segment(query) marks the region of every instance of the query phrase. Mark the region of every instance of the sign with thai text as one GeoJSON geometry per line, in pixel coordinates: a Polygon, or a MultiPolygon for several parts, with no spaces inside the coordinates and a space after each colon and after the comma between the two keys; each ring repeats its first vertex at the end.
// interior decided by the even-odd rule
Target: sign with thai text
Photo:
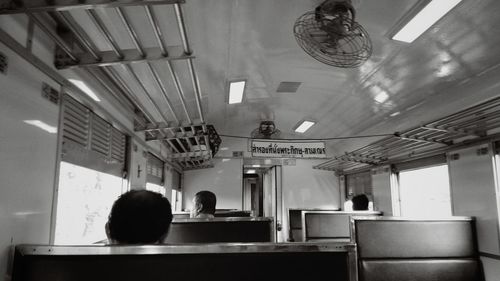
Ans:
{"type": "Polygon", "coordinates": [[[288,142],[268,141],[252,140],[251,147],[251,152],[253,157],[283,158],[327,158],[326,151],[324,142],[288,142]]]}

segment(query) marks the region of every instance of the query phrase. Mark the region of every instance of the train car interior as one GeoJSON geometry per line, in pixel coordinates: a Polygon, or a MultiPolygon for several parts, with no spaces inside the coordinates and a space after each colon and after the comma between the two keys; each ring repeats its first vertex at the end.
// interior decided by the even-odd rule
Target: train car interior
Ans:
{"type": "Polygon", "coordinates": [[[19,281],[60,280],[156,280],[170,278],[185,280],[266,280],[270,279],[309,280],[331,276],[332,280],[366,281],[417,280],[500,281],[500,35],[500,1],[489,0],[0,0],[0,280],[19,281]],[[109,214],[115,200],[133,190],[149,190],[169,199],[173,216],[168,234],[156,245],[109,245],[109,214]],[[202,190],[216,194],[215,212],[207,218],[191,218],[199,206],[195,195],[202,190]]]}

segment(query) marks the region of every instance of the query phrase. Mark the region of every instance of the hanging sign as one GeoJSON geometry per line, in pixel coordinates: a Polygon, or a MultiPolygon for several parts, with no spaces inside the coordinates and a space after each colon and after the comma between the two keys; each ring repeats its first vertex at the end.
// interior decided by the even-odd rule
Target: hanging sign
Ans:
{"type": "Polygon", "coordinates": [[[287,142],[252,140],[251,149],[252,157],[284,158],[327,158],[326,151],[324,142],[287,142]]]}

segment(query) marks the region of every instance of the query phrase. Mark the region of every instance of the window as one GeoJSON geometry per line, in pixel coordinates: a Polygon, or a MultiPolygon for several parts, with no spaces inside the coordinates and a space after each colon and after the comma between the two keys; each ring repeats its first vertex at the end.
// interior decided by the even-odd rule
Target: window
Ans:
{"type": "Polygon", "coordinates": [[[178,211],[181,211],[181,207],[180,207],[182,200],[182,195],[180,191],[173,189],[172,190],[172,194],[171,201],[172,211],[174,212],[178,211]]]}
{"type": "Polygon", "coordinates": [[[436,217],[445,216],[452,216],[451,207],[448,165],[440,165],[410,170],[406,170],[399,172],[399,195],[401,216],[436,217]]]}
{"type": "Polygon", "coordinates": [[[149,152],[147,158],[146,171],[146,189],[152,191],[157,192],[165,196],[166,194],[166,190],[164,186],[164,172],[165,166],[163,161],[157,157],[150,153],[149,152]]]}
{"type": "Polygon", "coordinates": [[[127,140],[125,135],[105,120],[94,113],[88,108],[71,97],[64,95],[62,106],[63,113],[62,140],[62,154],[59,173],[59,181],[55,217],[54,244],[89,244],[97,242],[106,238],[104,227],[113,203],[119,195],[126,191],[128,183],[123,177],[126,165],[127,140]]]}
{"type": "Polygon", "coordinates": [[[146,185],[146,190],[147,190],[159,193],[163,195],[164,196],[166,196],[166,190],[164,186],[153,183],[147,182],[146,185]]]}
{"type": "Polygon", "coordinates": [[[172,195],[171,199],[172,211],[181,211],[182,209],[182,198],[181,185],[182,187],[181,181],[182,179],[181,174],[176,171],[172,171],[172,195]]]}
{"type": "Polygon", "coordinates": [[[61,162],[60,168],[56,223],[55,236],[54,244],[91,244],[107,238],[104,230],[113,202],[127,189],[127,181],[119,177],[65,162],[61,162]]]}
{"type": "Polygon", "coordinates": [[[353,211],[351,199],[355,196],[360,194],[364,194],[370,199],[369,203],[368,210],[373,211],[373,191],[372,176],[370,170],[365,172],[361,172],[352,174],[348,174],[345,176],[346,190],[346,200],[344,203],[344,211],[353,211]]]}

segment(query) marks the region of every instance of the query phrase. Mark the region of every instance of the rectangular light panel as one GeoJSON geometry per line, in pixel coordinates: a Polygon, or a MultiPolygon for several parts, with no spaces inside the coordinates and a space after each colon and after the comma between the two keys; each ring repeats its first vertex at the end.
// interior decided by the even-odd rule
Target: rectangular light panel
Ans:
{"type": "Polygon", "coordinates": [[[411,43],[452,9],[462,1],[460,0],[434,0],[429,3],[419,12],[403,27],[391,38],[394,40],[402,41],[404,42],[411,43]]]}
{"type": "Polygon", "coordinates": [[[95,101],[100,102],[100,100],[98,96],[83,82],[79,80],[75,79],[67,79],[76,86],[95,101]]]}
{"type": "Polygon", "coordinates": [[[305,120],[307,121],[303,121],[295,130],[295,132],[302,133],[304,133],[305,132],[315,124],[315,122],[305,120]]]}
{"type": "Polygon", "coordinates": [[[236,81],[234,82],[230,82],[229,93],[229,99],[228,103],[231,104],[241,103],[242,102],[246,81],[236,81]]]}
{"type": "Polygon", "coordinates": [[[250,169],[246,171],[246,174],[255,174],[256,172],[256,170],[254,169],[250,169]]]}

